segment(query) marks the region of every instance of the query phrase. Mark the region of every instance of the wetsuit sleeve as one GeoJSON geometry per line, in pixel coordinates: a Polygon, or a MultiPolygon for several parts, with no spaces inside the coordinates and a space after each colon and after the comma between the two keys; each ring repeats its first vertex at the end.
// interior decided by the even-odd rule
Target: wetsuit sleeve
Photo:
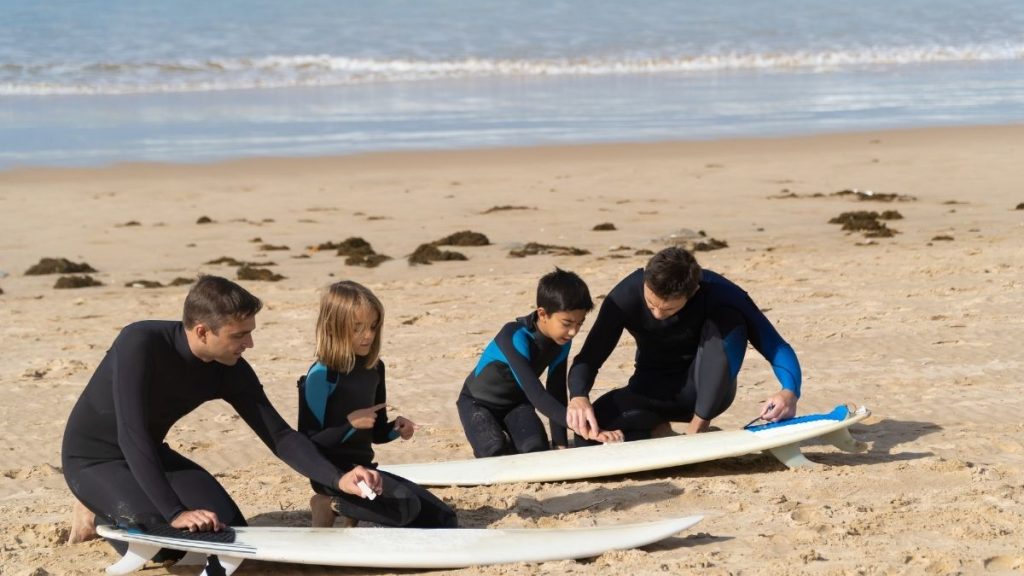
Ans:
{"type": "MultiPolygon", "coordinates": [[[[548,392],[561,406],[562,411],[564,414],[568,401],[567,392],[567,359],[570,344],[564,346],[564,351],[554,363],[548,367],[548,374],[546,383],[548,392]]],[[[567,428],[552,420],[549,422],[551,431],[552,443],[556,446],[568,446],[568,439],[567,428]]]]}
{"type": "Polygon", "coordinates": [[[532,405],[551,421],[563,427],[567,427],[565,406],[559,403],[544,387],[532,370],[527,356],[529,348],[526,334],[520,331],[521,326],[515,322],[506,324],[494,339],[495,343],[504,356],[516,381],[532,405]]]}
{"type": "Polygon", "coordinates": [[[271,404],[251,367],[241,362],[235,367],[238,372],[237,379],[228,386],[229,393],[224,398],[276,456],[302,475],[319,483],[329,486],[337,486],[342,473],[351,469],[352,465],[343,466],[341,470],[324,458],[310,439],[290,427],[271,404]]]}
{"type": "Polygon", "coordinates": [[[568,376],[569,397],[588,396],[595,382],[599,370],[615,348],[625,327],[624,314],[620,307],[612,298],[608,296],[603,302],[593,327],[590,331],[579,354],[574,359],[573,364],[568,376]]]}
{"type": "Polygon", "coordinates": [[[799,398],[801,393],[802,374],[796,353],[790,345],[785,341],[767,318],[745,292],[738,306],[746,319],[748,330],[748,337],[751,343],[765,359],[769,361],[775,374],[783,389],[790,390],[799,398]]]}
{"type": "Polygon", "coordinates": [[[113,355],[113,391],[118,440],[118,444],[135,479],[168,523],[187,509],[168,482],[158,454],[158,443],[153,439],[146,426],[148,420],[147,399],[151,380],[148,345],[147,340],[124,330],[109,352],[113,355]]]}
{"type": "MultiPolygon", "coordinates": [[[[387,443],[399,437],[399,433],[394,429],[395,421],[387,421],[387,412],[386,407],[377,411],[375,420],[372,431],[372,442],[378,444],[387,443]]],[[[385,370],[383,362],[378,361],[377,368],[379,375],[379,381],[376,393],[374,404],[385,404],[387,399],[386,391],[385,370]]]]}

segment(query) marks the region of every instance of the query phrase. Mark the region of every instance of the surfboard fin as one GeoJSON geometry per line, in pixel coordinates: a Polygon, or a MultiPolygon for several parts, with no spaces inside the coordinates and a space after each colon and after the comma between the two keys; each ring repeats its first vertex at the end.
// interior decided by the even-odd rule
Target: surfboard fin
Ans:
{"type": "Polygon", "coordinates": [[[815,467],[820,465],[809,460],[802,454],[799,443],[795,443],[772,448],[767,450],[785,465],[790,468],[800,468],[815,467]]]}
{"type": "Polygon", "coordinates": [[[130,542],[126,553],[120,560],[106,568],[105,573],[112,575],[124,575],[139,570],[152,558],[158,553],[161,548],[159,545],[155,545],[135,542],[130,542]]]}
{"type": "Polygon", "coordinates": [[[198,576],[229,576],[235,572],[242,562],[242,558],[224,556],[220,555],[208,557],[207,568],[198,576]]]}
{"type": "Polygon", "coordinates": [[[846,452],[863,452],[868,449],[868,445],[864,442],[859,441],[852,437],[847,427],[834,431],[822,436],[823,440],[831,444],[837,448],[846,452]]]}

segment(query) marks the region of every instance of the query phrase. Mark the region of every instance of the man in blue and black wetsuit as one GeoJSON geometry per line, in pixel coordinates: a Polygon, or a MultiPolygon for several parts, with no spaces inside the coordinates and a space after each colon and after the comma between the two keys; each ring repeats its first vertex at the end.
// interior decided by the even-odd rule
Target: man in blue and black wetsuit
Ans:
{"type": "Polygon", "coordinates": [[[687,433],[705,432],[713,419],[723,413],[735,399],[737,375],[743,361],[748,341],[770,362],[782,389],[765,400],[760,416],[770,422],[794,417],[801,386],[801,370],[795,353],[742,288],[714,272],[701,269],[691,253],[677,247],[669,247],[654,255],[645,268],[628,275],[610,292],[601,307],[597,319],[569,373],[570,397],[567,424],[574,429],[607,428],[622,429],[627,441],[670,433],[670,422],[689,422],[687,433]],[[591,405],[588,396],[600,368],[613,350],[625,329],[636,339],[635,371],[625,387],[608,392],[591,405]]]}
{"type": "MultiPolygon", "coordinates": [[[[567,360],[572,338],[576,335],[593,304],[586,284],[577,274],[557,269],[539,280],[537,292],[537,309],[531,314],[506,324],[488,345],[474,370],[468,375],[456,404],[465,433],[476,458],[548,450],[550,446],[542,423],[537,415],[538,410],[549,419],[554,447],[562,448],[568,445],[566,425],[566,384],[567,360]],[[538,378],[546,369],[548,373],[546,390],[538,378]]],[[[602,442],[622,440],[618,432],[590,428],[585,439],[602,442]]]]}
{"type": "MultiPolygon", "coordinates": [[[[218,531],[226,526],[244,526],[246,522],[237,505],[211,473],[174,450],[163,440],[174,423],[207,401],[221,398],[231,405],[273,453],[303,475],[352,495],[361,495],[360,480],[377,492],[382,488],[378,472],[353,464],[339,467],[325,459],[307,437],[290,428],[269,401],[255,373],[241,355],[253,345],[252,334],[261,301],[228,279],[203,275],[186,296],[183,321],[143,321],[125,326],[109,349],[73,409],[67,423],[62,448],[63,474],[77,501],[73,518],[71,542],[95,538],[94,518],[124,527],[163,531],[168,526],[191,531],[218,531]]],[[[169,553],[161,558],[174,559],[169,553]]]]}

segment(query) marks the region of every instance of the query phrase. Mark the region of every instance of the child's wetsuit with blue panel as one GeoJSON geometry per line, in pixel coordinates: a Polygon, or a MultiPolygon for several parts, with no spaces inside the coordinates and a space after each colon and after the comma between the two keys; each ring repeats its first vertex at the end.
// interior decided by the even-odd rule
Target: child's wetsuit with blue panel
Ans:
{"type": "MultiPolygon", "coordinates": [[[[364,358],[357,358],[356,366],[349,374],[331,370],[321,363],[315,363],[299,381],[299,430],[308,436],[331,462],[350,462],[375,469],[373,443],[387,443],[399,437],[393,422],[388,422],[385,408],[377,410],[372,429],[360,429],[353,427],[347,418],[352,412],[386,402],[385,369],[383,361],[378,361],[375,367],[366,368],[364,358]]],[[[310,482],[316,492],[331,497],[335,511],[347,517],[389,526],[405,526],[425,528],[458,526],[456,515],[446,504],[415,483],[383,471],[379,471],[383,484],[383,492],[373,501],[341,492],[333,485],[326,485],[314,480],[310,482]]]]}
{"type": "Polygon", "coordinates": [[[457,402],[457,407],[464,430],[476,457],[486,457],[510,453],[522,453],[546,450],[550,448],[542,422],[535,412],[539,410],[549,420],[554,446],[566,446],[567,361],[571,342],[560,345],[540,332],[537,326],[537,312],[505,325],[485,349],[475,368],[467,377],[457,402]],[[547,369],[546,389],[539,377],[547,369]]]}

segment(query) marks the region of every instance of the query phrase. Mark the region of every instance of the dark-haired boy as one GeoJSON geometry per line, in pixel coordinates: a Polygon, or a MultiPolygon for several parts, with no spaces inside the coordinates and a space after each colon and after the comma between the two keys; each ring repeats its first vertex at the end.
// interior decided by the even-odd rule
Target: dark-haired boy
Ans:
{"type": "MultiPolygon", "coordinates": [[[[76,499],[70,542],[95,538],[95,516],[120,526],[153,529],[169,526],[190,531],[217,531],[229,526],[247,525],[237,505],[211,474],[162,442],[174,422],[209,400],[222,399],[229,403],[275,454],[301,474],[354,495],[361,495],[360,480],[379,492],[381,479],[376,471],[353,465],[343,472],[325,459],[307,437],[291,429],[270,403],[254,371],[241,355],[253,345],[252,333],[263,302],[233,282],[216,276],[201,276],[185,299],[183,321],[146,321],[129,324],[120,333],[101,362],[69,416],[62,444],[63,474],[76,499]]],[[[163,553],[162,559],[171,560],[184,554],[163,553]]]]}
{"type": "Polygon", "coordinates": [[[795,353],[742,288],[714,272],[701,269],[692,254],[678,247],[669,247],[652,256],[646,267],[627,276],[608,295],[569,375],[570,401],[566,423],[575,429],[621,428],[627,440],[653,437],[671,432],[670,422],[689,422],[687,433],[705,432],[713,419],[723,413],[735,399],[737,375],[743,361],[748,341],[769,361],[782,388],[766,400],[759,416],[769,422],[794,417],[801,386],[801,370],[795,353]],[[636,339],[635,370],[626,387],[609,391],[591,405],[588,396],[598,372],[618,342],[624,329],[636,339]]]}
{"type": "MultiPolygon", "coordinates": [[[[578,332],[593,304],[587,285],[577,274],[557,269],[539,279],[537,291],[537,308],[533,313],[506,324],[488,345],[474,370],[468,375],[456,404],[466,436],[478,458],[514,453],[523,453],[547,450],[551,447],[537,410],[549,419],[554,447],[568,446],[566,414],[566,385],[567,361],[572,339],[578,332]],[[546,369],[548,373],[546,390],[538,378],[546,369]]],[[[590,428],[584,438],[600,442],[620,441],[621,433],[590,428]]]]}

